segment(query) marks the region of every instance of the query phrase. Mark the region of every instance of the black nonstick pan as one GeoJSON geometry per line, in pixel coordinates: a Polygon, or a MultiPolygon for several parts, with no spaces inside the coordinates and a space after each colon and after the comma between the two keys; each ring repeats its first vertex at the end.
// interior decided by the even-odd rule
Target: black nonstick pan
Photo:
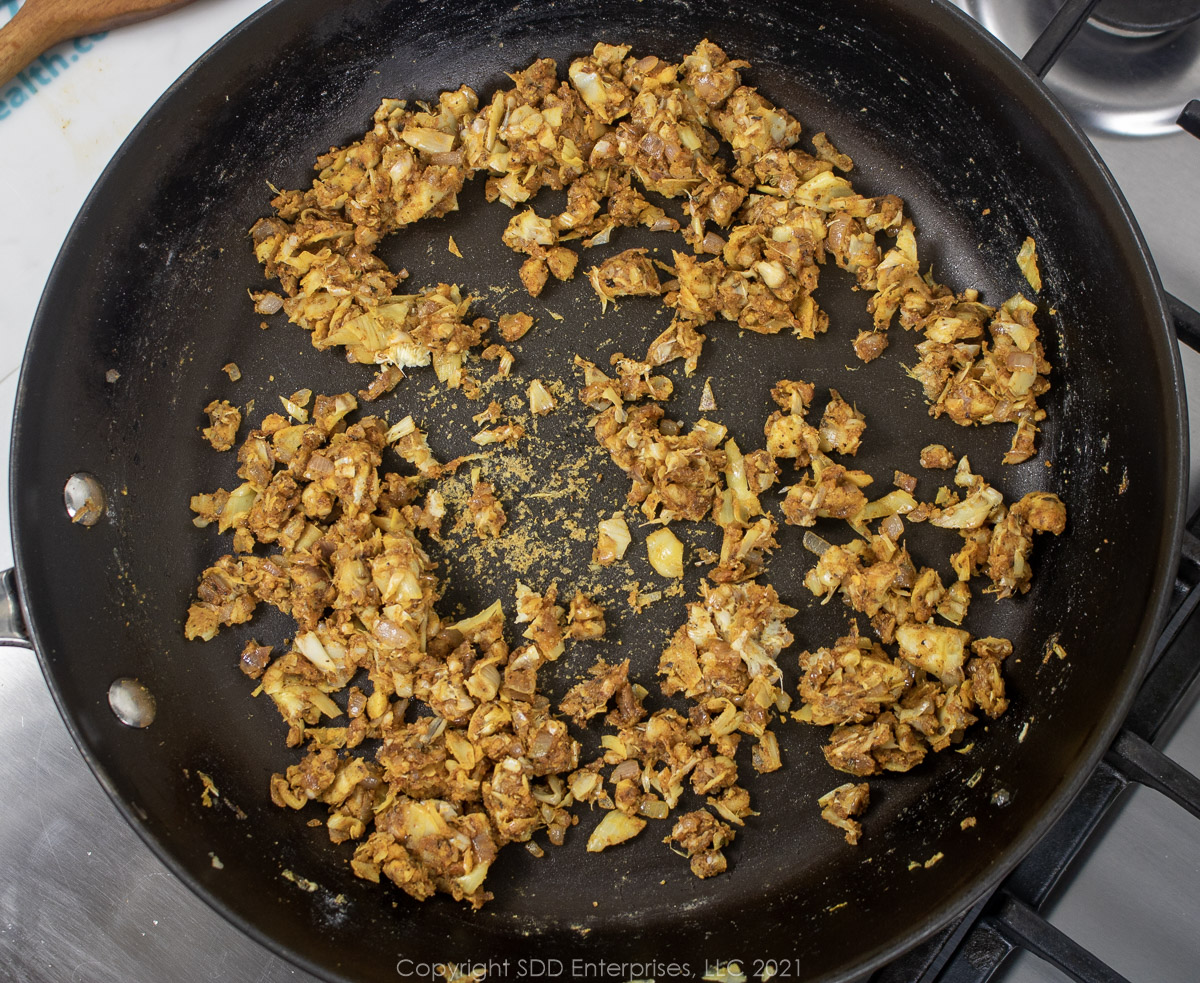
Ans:
{"type": "MultiPolygon", "coordinates": [[[[52,273],[31,335],[18,394],[12,460],[16,588],[25,625],[68,726],[103,785],[151,848],[214,907],[259,940],[327,979],[390,979],[432,962],[492,963],[492,978],[596,975],[601,964],[622,966],[611,978],[703,974],[706,965],[735,958],[756,977],[773,961],[782,977],[851,979],[940,928],[997,883],[1069,803],[1113,735],[1143,671],[1170,582],[1187,475],[1181,378],[1156,278],[1124,202],[1087,142],[1028,70],[946,3],[889,0],[730,5],[700,2],[287,2],[269,6],[218,44],[164,96],[113,160],[82,210],[52,273]],[[972,731],[970,750],[934,755],[913,772],[874,780],[864,839],[856,849],[819,818],[815,799],[845,779],[822,761],[823,729],[780,724],[785,768],[749,783],[758,812],[729,852],[730,872],[702,883],[652,834],[593,857],[582,846],[599,815],[583,810],[565,845],[538,859],[515,846],[503,852],[487,882],[496,899],[476,914],[441,897],[423,904],[352,876],[348,850],[267,800],[268,776],[295,762],[274,707],[251,692],[235,661],[247,637],[282,643],[295,627],[271,614],[207,643],[185,642],[181,625],[198,576],[229,544],[190,523],[189,496],[234,481],[231,455],[217,456],[197,434],[210,399],[255,400],[254,421],[299,387],[330,394],[365,387],[371,370],[313,350],[304,331],[277,318],[264,332],[245,292],[265,286],[246,234],[276,188],[304,187],[316,154],[361,135],[381,97],[426,98],[465,82],[485,96],[538,55],[567,63],[603,39],[676,60],[706,36],[752,64],[745,79],[853,157],[859,191],[903,195],[937,279],[997,303],[1026,286],[1013,260],[1023,238],[1036,237],[1044,281],[1039,318],[1055,373],[1037,459],[1002,467],[1010,428],[964,429],[930,417],[918,387],[902,370],[917,357],[899,327],[885,356],[861,367],[849,343],[868,322],[864,297],[830,266],[817,293],[833,327],[816,341],[747,335],[714,323],[696,377],[685,379],[674,362],[671,414],[694,421],[701,383],[711,376],[720,419],[750,448],[759,446],[773,383],[790,376],[837,388],[864,411],[869,429],[856,463],[887,489],[893,468],[916,473],[919,448],[935,441],[963,454],[1011,499],[1039,487],[1059,493],[1070,508],[1067,534],[1038,540],[1033,591],[1010,602],[976,594],[970,628],[1012,638],[1009,713],[972,731]],[[150,727],[125,727],[108,705],[111,684],[136,678],[156,701],[150,727]],[[95,525],[71,524],[59,503],[74,474],[93,475],[106,499],[95,525]],[[201,771],[221,793],[206,807],[201,771]],[[220,370],[233,360],[244,375],[235,385],[220,370]],[[1054,637],[1068,658],[1042,657],[1054,637]]],[[[465,190],[460,212],[409,228],[381,250],[416,285],[452,278],[480,296],[481,315],[528,309],[540,322],[518,351],[517,373],[567,380],[574,352],[603,363],[616,350],[639,355],[668,319],[655,302],[631,300],[604,315],[583,280],[549,286],[539,302],[487,289],[515,283],[520,259],[499,243],[508,210],[483,203],[482,179],[465,190]],[[445,249],[452,235],[467,258],[458,262],[445,249]]],[[[839,604],[817,608],[801,584],[812,559],[789,528],[766,576],[800,613],[791,624],[797,642],[780,660],[793,687],[797,652],[833,641],[849,623],[839,604]]],[[[666,599],[638,615],[615,604],[611,637],[649,688],[662,644],[683,620],[684,598],[666,599]]],[[[443,556],[451,588],[445,604],[481,607],[509,564],[443,556]]],[[[556,559],[527,573],[540,584],[586,564],[592,547],[565,534],[559,512],[530,500],[556,559]]],[[[478,405],[461,398],[424,423],[441,458],[468,450],[478,405]]],[[[372,408],[394,420],[420,408],[433,379],[419,372],[372,408]]],[[[628,482],[608,467],[589,499],[567,503],[578,517],[618,507],[628,482]]],[[[632,246],[681,248],[679,238],[624,230],[582,261],[585,265],[632,246]]],[[[922,527],[909,540],[915,555],[945,569],[957,541],[922,527]]],[[[579,405],[547,420],[590,441],[579,405]]],[[[563,690],[592,662],[559,661],[550,686],[563,690]]],[[[919,497],[931,498],[938,482],[922,473],[919,497]]]]}

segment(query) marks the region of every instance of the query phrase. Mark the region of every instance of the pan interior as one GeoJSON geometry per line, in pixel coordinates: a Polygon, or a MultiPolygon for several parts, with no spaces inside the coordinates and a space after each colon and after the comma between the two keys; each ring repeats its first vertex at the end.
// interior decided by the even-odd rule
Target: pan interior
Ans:
{"type": "MultiPolygon", "coordinates": [[[[964,41],[964,24],[953,12],[877,2],[743,5],[604,3],[325,4],[300,0],[268,9],[212,52],[153,112],[105,174],[60,257],[30,342],[19,400],[14,467],[16,533],[24,597],[49,680],[91,762],[161,851],[228,914],[322,972],[354,979],[387,975],[398,959],[802,959],[808,977],[842,973],[931,928],[1014,859],[1068,785],[1137,674],[1139,647],[1157,604],[1165,527],[1173,528],[1180,476],[1175,391],[1150,275],[1111,191],[1070,135],[1046,131],[1056,113],[998,52],[964,41]],[[465,82],[485,97],[535,57],[554,56],[562,68],[601,39],[676,60],[705,36],[753,64],[745,79],[854,158],[857,191],[901,194],[921,234],[922,264],[956,289],[976,285],[991,304],[1027,288],[1013,259],[1023,237],[1037,238],[1044,281],[1039,322],[1055,372],[1038,459],[1003,468],[1010,427],[966,429],[929,417],[919,387],[904,374],[916,339],[893,327],[889,351],[866,367],[855,361],[849,342],[869,321],[864,297],[830,263],[817,294],[832,327],[816,341],[749,335],[712,323],[696,376],[668,367],[676,389],[667,414],[694,423],[703,383],[710,378],[719,420],[746,451],[761,446],[772,384],[799,377],[839,391],[864,412],[869,428],[856,462],[886,491],[894,468],[917,474],[920,447],[944,442],[1011,499],[1037,487],[1059,492],[1071,511],[1069,535],[1037,544],[1034,591],[1012,603],[977,594],[968,627],[1013,639],[1009,714],[969,733],[972,749],[936,755],[911,773],[873,780],[865,838],[855,850],[819,818],[815,799],[845,779],[822,762],[823,729],[780,723],[785,769],[747,781],[758,810],[729,852],[731,872],[702,883],[663,844],[659,823],[627,847],[586,858],[582,846],[599,816],[584,810],[566,845],[537,860],[516,846],[504,851],[487,883],[496,899],[476,915],[440,898],[422,905],[351,876],[348,850],[267,801],[267,778],[295,761],[274,708],[235,669],[246,638],[281,645],[294,626],[269,612],[207,644],[184,642],[181,624],[198,575],[229,543],[190,524],[189,495],[236,483],[232,455],[215,455],[197,434],[209,400],[254,401],[254,422],[297,388],[333,393],[364,388],[371,370],[313,350],[304,332],[278,318],[262,331],[245,293],[264,285],[245,234],[276,188],[304,187],[316,154],[361,135],[381,97],[426,98],[465,82]],[[55,507],[67,476],[91,471],[109,491],[109,518],[90,530],[71,526],[55,507]],[[136,676],[156,695],[159,717],[145,732],[121,727],[103,697],[117,676],[136,676]],[[211,808],[201,803],[202,771],[221,791],[211,808]],[[1069,658],[1042,659],[1050,637],[1061,639],[1069,658]],[[220,370],[233,360],[243,375],[235,385],[220,370]]],[[[499,242],[509,211],[484,202],[480,178],[463,192],[461,212],[401,232],[381,253],[416,286],[451,279],[477,295],[480,315],[528,310],[539,324],[515,350],[520,378],[562,379],[574,392],[573,356],[640,355],[669,320],[657,302],[633,299],[604,314],[581,275],[531,301],[518,288],[519,258],[499,242]]],[[[532,586],[573,590],[593,546],[570,532],[621,506],[628,482],[606,459],[592,457],[590,494],[505,503],[545,534],[540,554],[441,552],[450,604],[472,611],[501,596],[510,612],[514,569],[532,586]]],[[[696,593],[698,570],[685,577],[686,597],[666,598],[637,616],[623,600],[623,576],[587,571],[611,610],[608,645],[580,645],[542,675],[559,694],[614,645],[652,692],[658,655],[696,593]]],[[[393,421],[413,412],[441,460],[472,451],[473,415],[485,407],[457,395],[429,397],[433,374],[422,369],[371,409],[393,421]]],[[[833,642],[850,622],[841,605],[815,606],[801,582],[812,559],[788,527],[766,577],[801,614],[790,624],[797,642],[780,660],[794,693],[796,652],[833,642]]],[[[573,400],[536,425],[544,446],[590,446],[586,409],[573,400]]],[[[646,246],[667,262],[678,236],[618,229],[610,245],[583,253],[580,270],[628,247],[646,246]]],[[[913,557],[947,574],[957,535],[910,526],[913,557]]],[[[714,530],[676,528],[691,548],[720,548],[714,530]]],[[[949,475],[919,472],[918,498],[929,499],[949,475]]],[[[645,585],[656,578],[639,556],[633,574],[645,585]]],[[[833,522],[816,532],[844,541],[833,522]]]]}

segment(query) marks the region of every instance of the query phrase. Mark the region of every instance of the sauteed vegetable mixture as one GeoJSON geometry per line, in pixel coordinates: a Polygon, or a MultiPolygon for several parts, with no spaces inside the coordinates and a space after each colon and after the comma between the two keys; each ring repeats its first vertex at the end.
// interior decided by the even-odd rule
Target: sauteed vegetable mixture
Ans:
{"type": "MultiPolygon", "coordinates": [[[[276,705],[302,758],[270,781],[271,800],[284,809],[323,804],[330,838],[354,844],[353,871],[374,882],[384,877],[418,900],[443,891],[478,908],[491,897],[484,882],[502,846],[562,845],[583,804],[605,813],[585,844],[594,853],[641,835],[657,835],[703,879],[727,870],[725,848],[756,812],[742,775],[784,767],[776,730],[799,723],[828,728],[827,764],[858,779],[916,767],[926,755],[956,746],[980,716],[999,717],[1008,707],[1002,670],[1013,644],[962,628],[979,585],[999,601],[1030,590],[1035,534],[1064,532],[1066,508],[1054,494],[1036,491],[1012,502],[940,443],[924,448],[919,465],[954,472],[932,503],[916,499],[917,478],[896,469],[887,493],[851,461],[872,430],[849,394],[831,390],[817,418],[818,380],[780,379],[768,395],[775,405],[762,435],[735,435],[706,415],[687,423],[662,367],[679,359],[686,376],[696,372],[708,331],[791,332],[805,346],[832,327],[816,296],[822,269],[832,263],[854,277],[871,320],[850,345],[863,363],[884,352],[893,322],[921,337],[909,373],[934,415],[961,425],[1014,424],[1007,465],[1032,458],[1050,373],[1030,301],[1018,294],[995,308],[920,271],[917,232],[899,196],[862,197],[850,183],[853,161],[818,132],[803,150],[800,122],[742,81],[748,66],[705,39],[678,64],[602,42],[560,77],[554,60],[540,58],[484,102],[466,85],[428,105],[385,99],[363,139],[320,156],[311,188],[280,192],[251,232],[256,256],[280,288],[253,294],[259,314],[281,313],[309,332],[314,346],[376,368],[359,395],[293,393],[248,432],[237,451],[239,485],[192,498],[195,523],[232,535],[232,550],[203,572],[184,632],[205,641],[269,603],[295,620],[295,638],[282,650],[250,640],[240,667],[276,705]],[[536,422],[574,399],[591,409],[592,449],[630,481],[594,526],[593,570],[622,563],[639,526],[660,590],[630,592],[631,614],[679,591],[686,563],[705,568],[699,594],[659,657],[657,679],[636,679],[614,645],[555,703],[541,685],[553,662],[578,663],[585,642],[603,646],[610,614],[589,589],[587,569],[567,583],[526,584],[515,570],[508,597],[481,597],[475,613],[453,620],[439,606],[447,576],[428,555],[448,524],[486,544],[513,529],[505,503],[532,489],[508,486],[496,460],[537,450],[536,422]],[[393,424],[363,410],[424,366],[468,400],[520,367],[510,346],[557,330],[518,310],[492,320],[472,314],[473,297],[449,281],[402,293],[406,271],[391,271],[376,252],[384,237],[458,209],[467,182],[479,177],[485,198],[513,210],[502,241],[523,256],[519,281],[533,298],[553,279],[586,278],[602,307],[636,296],[668,308],[673,319],[640,356],[619,354],[603,369],[580,353],[558,378],[519,379],[529,415],[494,400],[476,416],[478,452],[439,463],[414,415],[393,424]],[[767,574],[781,523],[813,528],[818,520],[844,520],[854,535],[844,546],[804,533],[814,559],[803,586],[823,604],[837,596],[864,620],[824,648],[788,655],[797,609],[782,602],[767,574]],[[950,584],[907,552],[905,526],[923,521],[961,534],[950,584]],[[633,225],[671,236],[671,263],[634,248],[580,271],[581,253],[633,225]],[[721,549],[688,552],[674,531],[686,523],[716,525],[721,549]],[[564,211],[541,215],[532,204],[543,187],[566,193],[564,211]],[[577,734],[599,729],[600,752],[587,761],[577,734]],[[787,686],[780,661],[799,666],[798,688],[787,686]]],[[[854,845],[862,834],[869,784],[846,782],[811,804],[854,845]]],[[[205,436],[217,451],[233,448],[242,415],[228,401],[212,402],[205,436]]],[[[1040,285],[1032,239],[1020,259],[1031,285],[1040,285]]],[[[701,413],[717,413],[712,388],[706,384],[701,413]]]]}

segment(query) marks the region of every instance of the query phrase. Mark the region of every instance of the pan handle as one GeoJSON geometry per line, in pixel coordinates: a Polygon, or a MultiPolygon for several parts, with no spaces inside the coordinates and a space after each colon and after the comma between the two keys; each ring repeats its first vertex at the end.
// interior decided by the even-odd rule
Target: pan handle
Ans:
{"type": "Polygon", "coordinates": [[[10,568],[0,573],[0,646],[11,646],[32,647],[20,607],[14,570],[10,568]]]}

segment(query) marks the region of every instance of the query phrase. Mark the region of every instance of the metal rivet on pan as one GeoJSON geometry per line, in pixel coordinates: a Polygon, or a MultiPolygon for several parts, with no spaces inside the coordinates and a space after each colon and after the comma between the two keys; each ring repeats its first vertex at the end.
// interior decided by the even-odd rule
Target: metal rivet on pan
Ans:
{"type": "Polygon", "coordinates": [[[113,682],[108,691],[109,704],[116,717],[123,723],[131,727],[142,728],[149,726],[153,722],[156,712],[156,701],[148,689],[134,678],[122,677],[113,682]]]}
{"type": "Polygon", "coordinates": [[[1008,806],[1011,802],[1012,797],[1010,792],[1004,788],[999,788],[992,794],[991,799],[992,805],[1002,808],[1008,806]]]}
{"type": "Polygon", "coordinates": [[[64,502],[67,513],[73,522],[88,526],[94,525],[103,515],[105,507],[105,495],[102,487],[95,477],[85,472],[72,474],[64,486],[64,502]]]}

